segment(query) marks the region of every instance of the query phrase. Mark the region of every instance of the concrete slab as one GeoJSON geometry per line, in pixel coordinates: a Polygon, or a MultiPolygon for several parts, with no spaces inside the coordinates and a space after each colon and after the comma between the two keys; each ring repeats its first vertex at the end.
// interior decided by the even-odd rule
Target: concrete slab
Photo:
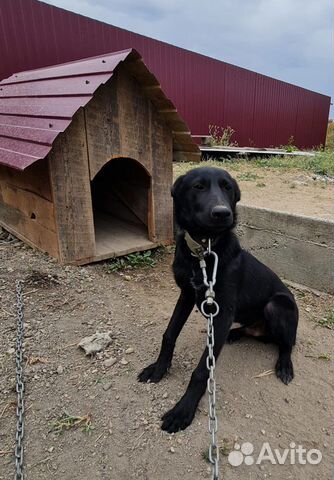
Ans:
{"type": "Polygon", "coordinates": [[[333,273],[334,261],[334,222],[260,208],[241,205],[237,207],[239,213],[237,232],[243,248],[254,254],[258,259],[266,264],[282,277],[286,279],[309,287],[318,290],[334,294],[334,277],[333,273]]]}

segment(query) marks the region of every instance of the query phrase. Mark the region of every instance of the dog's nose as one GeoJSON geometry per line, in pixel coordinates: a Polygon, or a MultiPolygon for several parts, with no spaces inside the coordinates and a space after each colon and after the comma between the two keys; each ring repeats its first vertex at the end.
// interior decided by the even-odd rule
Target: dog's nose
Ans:
{"type": "Polygon", "coordinates": [[[231,214],[231,212],[229,208],[225,206],[218,205],[218,206],[213,207],[211,214],[213,218],[219,219],[228,218],[231,214]]]}

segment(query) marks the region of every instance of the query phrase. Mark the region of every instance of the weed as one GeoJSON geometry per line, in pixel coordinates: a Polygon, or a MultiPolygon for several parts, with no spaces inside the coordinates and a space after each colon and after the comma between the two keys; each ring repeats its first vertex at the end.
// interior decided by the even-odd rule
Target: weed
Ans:
{"type": "Polygon", "coordinates": [[[325,316],[318,320],[316,320],[316,325],[325,328],[332,330],[334,330],[334,314],[333,310],[330,310],[325,316]]]}
{"type": "Polygon", "coordinates": [[[304,171],[320,175],[334,176],[334,159],[333,152],[328,150],[322,151],[314,151],[315,156],[286,156],[278,157],[278,156],[266,158],[256,158],[250,162],[259,167],[265,167],[287,169],[285,170],[294,169],[304,171]]]}
{"type": "Polygon", "coordinates": [[[157,260],[161,255],[164,250],[163,248],[159,248],[153,251],[149,250],[142,252],[138,252],[130,254],[125,256],[112,259],[105,266],[107,273],[112,273],[117,272],[123,270],[128,270],[145,267],[152,267],[156,264],[157,260]]]}
{"type": "Polygon", "coordinates": [[[237,142],[230,141],[235,132],[235,130],[229,126],[225,128],[221,126],[213,125],[209,125],[209,133],[211,137],[211,146],[238,146],[237,142]]]}
{"type": "Polygon", "coordinates": [[[209,456],[209,449],[207,449],[203,451],[202,454],[202,458],[208,463],[210,463],[209,456]]]}
{"type": "Polygon", "coordinates": [[[305,357],[319,359],[329,361],[331,361],[331,355],[328,353],[322,353],[318,355],[305,355],[305,357]]]}
{"type": "Polygon", "coordinates": [[[294,144],[294,137],[292,136],[290,136],[288,140],[288,141],[287,145],[280,146],[281,149],[285,150],[285,151],[290,153],[294,151],[297,151],[298,149],[294,144]]]}
{"type": "Polygon", "coordinates": [[[68,415],[65,411],[58,419],[51,422],[50,424],[51,430],[57,434],[62,434],[66,430],[68,430],[81,427],[84,432],[88,433],[95,428],[91,424],[91,415],[77,416],[68,415]]]}
{"type": "Polygon", "coordinates": [[[318,358],[318,359],[322,359],[327,361],[331,361],[331,355],[327,353],[323,353],[319,355],[318,358]]]}
{"type": "Polygon", "coordinates": [[[334,121],[332,120],[330,120],[328,124],[326,140],[326,149],[329,150],[334,151],[334,121]]]}
{"type": "Polygon", "coordinates": [[[246,172],[237,175],[238,180],[245,181],[253,181],[258,179],[259,177],[258,175],[251,172],[246,172]]]}
{"type": "MultiPolygon", "coordinates": [[[[231,451],[233,450],[234,446],[234,440],[226,438],[223,438],[219,446],[219,451],[222,455],[227,456],[228,456],[231,451]]],[[[209,454],[209,448],[208,448],[202,452],[202,458],[208,463],[210,463],[209,454]]]]}
{"type": "Polygon", "coordinates": [[[220,453],[225,456],[228,456],[230,452],[234,449],[234,440],[226,438],[223,438],[219,449],[220,453]]]}

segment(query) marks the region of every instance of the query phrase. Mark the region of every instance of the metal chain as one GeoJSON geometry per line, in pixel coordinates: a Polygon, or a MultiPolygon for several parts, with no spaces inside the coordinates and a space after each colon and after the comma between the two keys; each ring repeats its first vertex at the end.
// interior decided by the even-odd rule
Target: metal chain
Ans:
{"type": "Polygon", "coordinates": [[[215,299],[215,293],[213,288],[216,282],[216,277],[218,265],[218,257],[216,253],[211,250],[211,241],[209,238],[208,243],[208,247],[200,261],[200,266],[202,270],[204,284],[207,288],[205,295],[205,299],[201,305],[201,313],[207,318],[207,341],[208,353],[206,361],[206,365],[209,372],[207,384],[207,388],[209,400],[209,432],[211,435],[211,441],[209,447],[209,458],[212,468],[212,480],[219,480],[219,449],[216,438],[218,427],[216,412],[216,384],[214,376],[215,370],[214,341],[214,330],[213,319],[219,312],[219,306],[215,299]],[[214,260],[212,276],[212,280],[208,280],[205,257],[212,256],[214,260]],[[207,312],[205,306],[209,307],[207,312]]]}
{"type": "Polygon", "coordinates": [[[15,480],[24,480],[23,469],[23,448],[24,426],[24,374],[23,370],[24,326],[24,318],[23,311],[24,307],[23,298],[23,282],[19,279],[16,283],[17,314],[17,328],[16,351],[16,381],[17,403],[16,413],[17,417],[16,442],[15,451],[15,463],[16,469],[15,476],[15,480]]]}

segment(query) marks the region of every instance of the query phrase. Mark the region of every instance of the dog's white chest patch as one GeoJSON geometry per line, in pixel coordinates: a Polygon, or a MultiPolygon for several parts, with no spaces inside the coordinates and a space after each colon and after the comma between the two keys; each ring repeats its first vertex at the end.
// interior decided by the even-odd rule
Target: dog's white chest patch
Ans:
{"type": "Polygon", "coordinates": [[[242,327],[242,324],[237,322],[233,322],[231,327],[230,330],[242,327]]]}

